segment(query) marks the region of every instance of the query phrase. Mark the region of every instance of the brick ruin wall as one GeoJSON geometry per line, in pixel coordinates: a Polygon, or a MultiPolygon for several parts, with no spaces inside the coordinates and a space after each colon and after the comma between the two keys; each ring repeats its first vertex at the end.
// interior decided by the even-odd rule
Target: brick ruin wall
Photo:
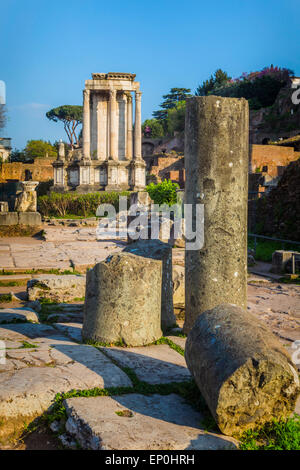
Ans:
{"type": "MultiPolygon", "coordinates": [[[[284,170],[290,162],[295,161],[300,158],[300,152],[295,152],[293,147],[287,147],[272,145],[262,145],[254,144],[250,146],[249,159],[249,173],[259,174],[260,173],[267,175],[271,178],[276,178],[281,176],[284,170]]],[[[183,189],[185,179],[184,160],[184,156],[171,151],[170,153],[161,154],[156,154],[144,156],[147,166],[147,173],[155,178],[156,182],[160,182],[164,179],[169,179],[178,183],[183,189]]]]}
{"type": "Polygon", "coordinates": [[[53,179],[53,170],[52,163],[55,159],[36,159],[34,163],[23,163],[19,162],[7,163],[5,162],[0,164],[0,183],[4,183],[10,180],[25,181],[27,172],[29,171],[31,175],[31,179],[34,181],[45,182],[53,179]]]}
{"type": "Polygon", "coordinates": [[[256,173],[261,172],[266,173],[270,176],[274,178],[282,175],[284,168],[291,162],[297,160],[300,156],[300,152],[295,152],[293,147],[288,147],[273,145],[263,145],[253,144],[250,148],[250,157],[249,155],[250,163],[250,168],[252,173],[256,173]]]}

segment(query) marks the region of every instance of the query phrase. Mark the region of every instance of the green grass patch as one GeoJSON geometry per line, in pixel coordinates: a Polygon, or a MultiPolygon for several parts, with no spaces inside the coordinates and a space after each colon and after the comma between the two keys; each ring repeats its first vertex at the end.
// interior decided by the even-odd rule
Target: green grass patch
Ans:
{"type": "Polygon", "coordinates": [[[114,413],[121,417],[133,417],[133,413],[130,410],[126,409],[127,410],[117,411],[114,413]]]}
{"type": "MultiPolygon", "coordinates": [[[[296,250],[296,251],[300,249],[299,245],[284,243],[269,240],[257,239],[255,259],[261,261],[268,262],[272,262],[272,253],[277,250],[296,250]]],[[[254,249],[254,238],[249,237],[248,242],[248,248],[254,249]]]]}
{"type": "Polygon", "coordinates": [[[17,271],[12,271],[0,270],[0,275],[11,275],[30,274],[46,274],[67,275],[82,275],[82,273],[74,269],[75,270],[61,270],[53,268],[54,269],[38,269],[24,270],[16,272],[17,271]]]}
{"type": "Polygon", "coordinates": [[[20,349],[32,348],[36,348],[39,347],[35,344],[30,343],[26,341],[23,341],[22,343],[22,347],[21,345],[20,349]]]}
{"type": "Polygon", "coordinates": [[[240,439],[240,449],[245,450],[300,450],[300,416],[295,414],[293,417],[284,420],[274,420],[271,422],[267,423],[260,429],[249,430],[244,433],[240,439]]]}
{"type": "Polygon", "coordinates": [[[0,297],[0,303],[7,303],[12,302],[12,295],[10,294],[1,294],[0,297]]]}
{"type": "Polygon", "coordinates": [[[25,280],[8,281],[0,281],[0,287],[10,287],[19,286],[23,286],[27,285],[27,280],[23,279],[25,280]]]}

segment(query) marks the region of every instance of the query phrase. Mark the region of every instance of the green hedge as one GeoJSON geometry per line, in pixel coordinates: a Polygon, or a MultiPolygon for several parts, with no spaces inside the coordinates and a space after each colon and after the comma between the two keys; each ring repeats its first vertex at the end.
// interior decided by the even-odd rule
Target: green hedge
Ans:
{"type": "Polygon", "coordinates": [[[160,205],[165,204],[171,206],[177,203],[177,194],[176,190],[179,189],[179,185],[176,183],[174,183],[170,180],[165,180],[158,184],[150,183],[147,187],[146,185],[146,190],[151,198],[155,203],[160,205]]]}
{"type": "Polygon", "coordinates": [[[130,191],[125,191],[123,192],[99,192],[83,194],[63,193],[58,193],[52,192],[48,195],[38,197],[38,210],[43,216],[62,217],[69,215],[88,217],[95,216],[97,208],[100,204],[109,203],[113,205],[118,213],[119,207],[119,196],[127,196],[129,201],[130,191]]]}

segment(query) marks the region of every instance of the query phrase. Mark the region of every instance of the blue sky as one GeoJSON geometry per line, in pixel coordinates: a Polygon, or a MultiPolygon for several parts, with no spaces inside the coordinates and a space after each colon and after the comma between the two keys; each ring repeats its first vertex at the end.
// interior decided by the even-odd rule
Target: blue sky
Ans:
{"type": "Polygon", "coordinates": [[[207,78],[219,67],[225,70],[233,77],[240,76],[242,72],[250,72],[271,64],[289,67],[300,76],[299,29],[300,0],[216,0],[212,1],[192,0],[155,0],[144,2],[133,0],[114,0],[113,2],[97,0],[2,0],[0,37],[1,51],[0,79],[5,81],[9,121],[2,135],[12,137],[13,147],[23,148],[29,139],[43,139],[53,141],[65,137],[62,125],[48,121],[44,113],[53,107],[65,104],[82,104],[82,91],[85,79],[91,78],[91,72],[107,72],[111,71],[136,73],[143,92],[142,103],[142,119],[150,118],[153,110],[158,109],[162,95],[167,93],[171,87],[189,87],[194,92],[197,85],[207,78]]]}

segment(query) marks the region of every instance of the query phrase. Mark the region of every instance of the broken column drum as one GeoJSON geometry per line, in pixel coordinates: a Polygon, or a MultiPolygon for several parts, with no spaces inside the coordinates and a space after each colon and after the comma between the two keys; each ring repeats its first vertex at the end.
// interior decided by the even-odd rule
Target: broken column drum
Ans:
{"type": "Polygon", "coordinates": [[[161,325],[161,297],[162,261],[141,257],[126,252],[109,256],[106,260],[96,264],[94,268],[87,272],[86,291],[84,310],[83,330],[82,334],[84,339],[105,343],[123,343],[129,346],[140,346],[149,344],[158,339],[162,336],[161,325]]]}
{"type": "Polygon", "coordinates": [[[162,261],[162,282],[161,289],[162,293],[161,302],[161,326],[163,331],[165,332],[176,324],[176,319],[173,308],[173,293],[172,270],[172,247],[169,245],[158,240],[140,240],[125,248],[124,252],[129,252],[137,256],[160,260],[162,261]]]}

